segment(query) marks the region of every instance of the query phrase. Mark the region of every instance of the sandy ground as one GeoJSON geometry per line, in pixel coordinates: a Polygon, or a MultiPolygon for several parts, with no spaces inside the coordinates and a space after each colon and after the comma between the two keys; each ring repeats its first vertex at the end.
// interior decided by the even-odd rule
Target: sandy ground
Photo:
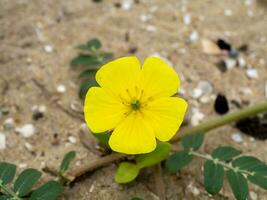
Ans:
{"type": "MultiPolygon", "coordinates": [[[[67,0],[0,0],[0,110],[8,113],[0,117],[0,130],[6,137],[6,148],[0,151],[0,159],[17,164],[20,170],[26,167],[33,167],[41,170],[46,166],[57,167],[64,154],[71,149],[77,151],[77,162],[73,165],[80,165],[86,160],[96,159],[98,155],[94,151],[90,151],[81,144],[78,134],[83,121],[77,117],[81,114],[69,107],[74,105],[83,106],[77,94],[79,84],[78,71],[69,67],[70,60],[78,53],[74,46],[94,37],[100,38],[104,45],[104,50],[115,52],[116,57],[128,55],[130,49],[134,47],[138,49],[135,54],[142,60],[149,55],[157,54],[170,60],[177,71],[184,79],[181,87],[186,91],[184,95],[188,100],[191,108],[197,108],[205,114],[205,121],[215,115],[213,108],[213,101],[203,104],[189,96],[200,80],[208,80],[213,86],[213,94],[220,92],[226,94],[229,99],[251,104],[264,100],[264,86],[267,79],[267,66],[266,62],[267,48],[267,8],[265,4],[256,1],[226,0],[222,1],[204,0],[187,1],[167,0],[140,0],[133,4],[129,10],[114,6],[119,0],[105,0],[101,3],[95,3],[89,0],[79,0],[73,1],[67,0]],[[249,50],[243,56],[247,64],[258,70],[259,77],[254,79],[247,78],[245,68],[235,68],[224,73],[220,72],[215,65],[220,58],[203,54],[200,41],[204,38],[213,39],[224,38],[237,47],[243,44],[249,44],[249,50]],[[35,134],[28,138],[16,133],[14,129],[29,123],[34,124],[35,134]],[[36,121],[32,119],[33,106],[46,106],[44,117],[36,121]],[[182,21],[185,14],[191,14],[191,23],[187,25],[182,21]],[[66,88],[66,92],[58,93],[57,88],[62,83],[66,88]],[[6,120],[11,118],[16,122],[8,128],[5,124],[6,120]],[[198,35],[195,41],[190,41],[189,37],[194,30],[198,35]],[[125,41],[125,35],[129,35],[129,41],[125,41]]],[[[78,181],[74,186],[67,191],[62,199],[70,200],[105,199],[130,199],[136,195],[145,199],[158,199],[155,189],[153,172],[146,169],[136,181],[128,185],[122,186],[114,183],[113,176],[117,164],[111,164],[78,181]]],[[[167,199],[175,200],[179,199],[196,200],[211,199],[203,189],[202,173],[199,169],[202,161],[196,160],[193,164],[176,174],[164,173],[167,199]]],[[[266,141],[255,141],[246,135],[242,135],[243,141],[239,144],[231,139],[231,134],[239,132],[230,125],[222,128],[212,131],[206,139],[206,143],[202,150],[208,152],[220,145],[232,145],[240,149],[248,154],[252,154],[267,162],[266,141]]],[[[267,199],[267,193],[256,187],[250,186],[251,196],[261,200],[267,199]]],[[[224,188],[216,199],[234,199],[226,183],[224,188]]],[[[44,172],[42,180],[47,180],[54,177],[44,172]]]]}

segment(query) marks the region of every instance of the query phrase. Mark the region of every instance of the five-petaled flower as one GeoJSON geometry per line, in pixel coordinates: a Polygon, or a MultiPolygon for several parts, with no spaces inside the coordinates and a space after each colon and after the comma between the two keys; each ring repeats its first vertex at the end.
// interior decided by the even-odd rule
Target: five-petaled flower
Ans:
{"type": "Polygon", "coordinates": [[[168,141],[173,137],[179,128],[183,120],[187,107],[186,101],[180,98],[173,96],[177,93],[180,82],[179,77],[172,67],[168,66],[163,60],[155,57],[148,57],[141,68],[139,60],[135,57],[123,57],[110,62],[99,69],[96,75],[96,80],[101,87],[91,87],[87,93],[85,100],[84,110],[85,114],[85,119],[89,128],[95,133],[101,133],[112,129],[112,133],[109,140],[109,144],[112,150],[123,153],[130,154],[138,154],[151,152],[156,148],[156,138],[161,141],[168,141]]]}

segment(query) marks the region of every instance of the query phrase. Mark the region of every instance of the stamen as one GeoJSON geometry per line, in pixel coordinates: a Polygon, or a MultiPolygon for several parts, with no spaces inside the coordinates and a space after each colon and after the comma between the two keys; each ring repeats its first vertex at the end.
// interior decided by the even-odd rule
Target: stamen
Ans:
{"type": "Polygon", "coordinates": [[[138,100],[134,100],[131,102],[131,106],[133,110],[138,110],[141,106],[140,101],[138,100]]]}

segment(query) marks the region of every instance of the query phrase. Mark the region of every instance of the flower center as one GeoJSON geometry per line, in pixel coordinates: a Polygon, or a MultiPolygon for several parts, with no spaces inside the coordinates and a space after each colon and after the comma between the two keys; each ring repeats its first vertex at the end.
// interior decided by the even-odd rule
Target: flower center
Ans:
{"type": "Polygon", "coordinates": [[[133,100],[130,105],[132,106],[130,107],[134,110],[139,110],[141,106],[141,104],[139,100],[133,100]]]}

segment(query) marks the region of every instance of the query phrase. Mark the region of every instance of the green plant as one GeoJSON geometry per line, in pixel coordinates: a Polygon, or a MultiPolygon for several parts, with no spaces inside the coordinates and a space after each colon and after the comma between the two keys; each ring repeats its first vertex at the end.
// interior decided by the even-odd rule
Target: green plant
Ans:
{"type": "Polygon", "coordinates": [[[80,84],[79,94],[80,98],[84,99],[85,96],[88,89],[93,86],[97,86],[98,85],[96,81],[95,80],[95,75],[100,66],[101,66],[108,61],[113,58],[113,53],[101,51],[102,44],[99,39],[95,38],[90,40],[87,43],[76,46],[81,51],[78,56],[74,58],[71,62],[71,66],[82,66],[84,67],[82,72],[81,72],[79,76],[82,81],[81,86],[80,84]]]}
{"type": "MultiPolygon", "coordinates": [[[[26,169],[21,172],[15,180],[13,184],[10,183],[15,179],[16,171],[16,165],[4,162],[0,162],[0,200],[22,200],[26,199],[33,200],[55,200],[64,192],[64,188],[59,182],[52,180],[45,183],[39,187],[33,190],[32,189],[36,183],[37,183],[41,176],[41,172],[35,169],[31,168],[26,169]]],[[[64,177],[64,173],[65,173],[69,166],[70,161],[75,157],[75,152],[71,151],[65,155],[60,167],[59,173],[60,177],[64,177]]]]}

